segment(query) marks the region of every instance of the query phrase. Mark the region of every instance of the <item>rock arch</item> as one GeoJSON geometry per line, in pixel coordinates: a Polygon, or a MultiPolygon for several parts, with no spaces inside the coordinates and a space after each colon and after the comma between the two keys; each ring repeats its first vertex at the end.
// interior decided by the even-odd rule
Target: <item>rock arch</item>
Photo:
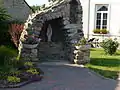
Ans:
{"type": "MultiPolygon", "coordinates": [[[[79,0],[63,0],[58,3],[53,4],[52,6],[46,7],[46,9],[42,11],[39,11],[34,14],[30,15],[27,21],[26,21],[24,29],[21,35],[20,42],[19,49],[19,53],[21,53],[21,57],[23,57],[25,59],[30,59],[30,58],[35,61],[35,60],[37,61],[41,58],[40,53],[43,53],[39,50],[41,46],[39,46],[42,42],[37,43],[39,44],[36,48],[32,48],[24,47],[23,42],[21,42],[21,40],[22,40],[26,39],[23,37],[27,34],[29,35],[28,31],[32,32],[32,35],[34,35],[38,37],[42,37],[42,35],[44,35],[46,31],[46,27],[50,27],[50,24],[53,30],[53,37],[51,34],[53,41],[55,41],[54,39],[61,41],[62,45],[62,46],[64,45],[64,49],[62,52],[64,52],[64,55],[68,57],[66,59],[68,60],[72,62],[74,59],[74,53],[73,55],[74,50],[74,46],[73,44],[77,43],[84,35],[83,36],[82,25],[82,8],[81,4],[79,0]],[[57,39],[59,38],[63,38],[61,37],[65,37],[61,40],[57,39]],[[58,37],[60,33],[61,35],[62,36],[58,37]],[[41,34],[42,33],[44,34],[41,34]],[[55,33],[57,34],[54,34],[55,33]]],[[[60,47],[58,46],[60,43],[56,45],[55,46],[55,42],[53,46],[53,43],[52,46],[56,47],[60,47]]],[[[61,56],[63,60],[64,59],[65,59],[63,56],[61,56]]],[[[47,44],[42,45],[44,46],[49,43],[45,43],[47,44]]],[[[48,42],[44,40],[43,40],[44,42],[48,42]]],[[[42,38],[45,39],[45,36],[42,38]]],[[[48,41],[48,36],[47,35],[47,39],[48,41]]],[[[50,45],[48,46],[51,46],[51,42],[50,45]]],[[[56,55],[57,57],[57,54],[53,54],[56,55]]],[[[49,33],[48,35],[50,35],[49,33]]],[[[52,52],[54,52],[53,50],[52,52]]],[[[59,52],[58,50],[57,52],[59,52]]]]}

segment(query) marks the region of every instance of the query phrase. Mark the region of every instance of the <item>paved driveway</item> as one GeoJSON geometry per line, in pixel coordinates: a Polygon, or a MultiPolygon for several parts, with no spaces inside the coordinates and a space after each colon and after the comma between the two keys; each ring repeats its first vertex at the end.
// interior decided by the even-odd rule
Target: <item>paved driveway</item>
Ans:
{"type": "Polygon", "coordinates": [[[59,65],[42,65],[44,64],[38,66],[45,72],[45,74],[43,80],[39,82],[33,83],[30,84],[20,88],[10,89],[5,89],[8,90],[115,90],[115,89],[117,82],[113,80],[103,79],[105,78],[100,77],[94,73],[92,73],[89,69],[78,67],[73,66],[59,65]]]}

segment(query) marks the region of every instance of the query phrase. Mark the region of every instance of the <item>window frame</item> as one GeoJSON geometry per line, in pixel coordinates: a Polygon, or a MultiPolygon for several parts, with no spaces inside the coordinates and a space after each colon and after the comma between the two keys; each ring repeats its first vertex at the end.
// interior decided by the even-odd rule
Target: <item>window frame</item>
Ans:
{"type": "Polygon", "coordinates": [[[109,30],[109,11],[110,5],[108,4],[100,4],[95,4],[95,12],[94,23],[95,21],[94,25],[94,29],[98,29],[95,27],[99,26],[97,24],[97,20],[101,20],[100,21],[101,25],[100,23],[100,28],[101,30],[104,25],[103,24],[103,20],[107,20],[107,22],[106,29],[109,30]],[[102,6],[107,6],[108,10],[106,11],[98,11],[102,6]],[[103,19],[103,14],[106,13],[107,13],[107,19],[103,19]],[[100,13],[101,14],[101,18],[99,19],[97,17],[97,13],[100,13]],[[98,9],[98,5],[101,7],[98,9]]]}

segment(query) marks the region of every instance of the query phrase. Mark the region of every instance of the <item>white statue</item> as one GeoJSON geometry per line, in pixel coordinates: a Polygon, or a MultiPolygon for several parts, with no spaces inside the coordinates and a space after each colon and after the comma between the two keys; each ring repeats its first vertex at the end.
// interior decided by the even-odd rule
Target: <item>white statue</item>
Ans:
{"type": "Polygon", "coordinates": [[[51,25],[49,24],[47,29],[47,33],[48,41],[49,43],[51,41],[52,31],[51,25]]]}

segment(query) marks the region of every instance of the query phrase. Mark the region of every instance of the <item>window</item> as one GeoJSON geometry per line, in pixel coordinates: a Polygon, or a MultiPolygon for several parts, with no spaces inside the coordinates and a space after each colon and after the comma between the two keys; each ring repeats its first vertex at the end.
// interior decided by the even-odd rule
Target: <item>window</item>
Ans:
{"type": "Polygon", "coordinates": [[[107,29],[108,23],[108,5],[104,4],[106,5],[101,5],[97,4],[96,6],[96,10],[95,17],[96,15],[95,20],[95,29],[107,29]]]}

